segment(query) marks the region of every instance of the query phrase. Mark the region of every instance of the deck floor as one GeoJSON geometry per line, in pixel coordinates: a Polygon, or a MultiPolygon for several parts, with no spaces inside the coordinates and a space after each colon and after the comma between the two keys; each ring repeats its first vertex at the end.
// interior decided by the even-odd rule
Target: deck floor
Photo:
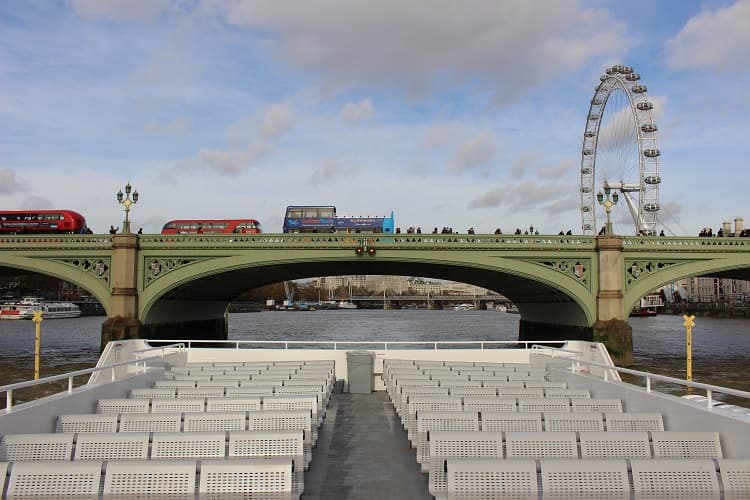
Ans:
{"type": "Polygon", "coordinates": [[[325,500],[380,500],[386,498],[392,500],[429,500],[433,498],[428,491],[427,476],[420,472],[415,450],[411,448],[405,431],[386,392],[380,391],[369,394],[352,394],[335,392],[332,396],[326,419],[320,430],[318,444],[314,450],[310,470],[305,473],[305,486],[304,499],[325,500]]]}

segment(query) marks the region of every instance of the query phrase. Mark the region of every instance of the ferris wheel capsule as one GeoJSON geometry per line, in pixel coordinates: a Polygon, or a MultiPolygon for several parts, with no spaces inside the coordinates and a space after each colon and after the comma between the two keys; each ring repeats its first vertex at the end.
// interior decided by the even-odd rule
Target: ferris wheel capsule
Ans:
{"type": "Polygon", "coordinates": [[[632,82],[633,81],[637,81],[641,79],[640,75],[636,73],[630,73],[625,76],[625,79],[632,82]]]}
{"type": "Polygon", "coordinates": [[[643,155],[650,158],[654,158],[660,156],[660,152],[659,149],[646,149],[643,151],[643,155]]]}
{"type": "Polygon", "coordinates": [[[648,111],[653,109],[653,103],[652,103],[648,101],[641,101],[643,102],[639,102],[636,106],[638,110],[643,111],[648,111]]]}
{"type": "Polygon", "coordinates": [[[646,133],[652,133],[657,131],[658,129],[656,125],[652,123],[648,123],[641,126],[641,130],[646,133]]]}

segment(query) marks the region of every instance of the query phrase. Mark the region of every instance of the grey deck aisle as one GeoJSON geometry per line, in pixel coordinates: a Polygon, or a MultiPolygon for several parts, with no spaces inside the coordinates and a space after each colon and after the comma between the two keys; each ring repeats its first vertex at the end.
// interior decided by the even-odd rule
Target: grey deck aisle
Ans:
{"type": "Polygon", "coordinates": [[[310,470],[305,473],[305,492],[302,499],[321,500],[428,500],[434,498],[428,493],[427,476],[421,473],[416,458],[415,450],[411,448],[405,432],[386,393],[382,391],[369,394],[334,394],[315,449],[310,470]]]}

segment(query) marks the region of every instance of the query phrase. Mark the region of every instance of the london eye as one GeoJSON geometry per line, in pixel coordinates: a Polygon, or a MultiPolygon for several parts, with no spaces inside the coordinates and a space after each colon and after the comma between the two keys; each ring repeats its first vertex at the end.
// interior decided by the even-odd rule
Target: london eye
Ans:
{"type": "Polygon", "coordinates": [[[641,82],[641,76],[628,66],[616,65],[607,69],[601,77],[591,101],[583,137],[580,192],[581,198],[582,229],[584,234],[596,234],[607,220],[604,207],[597,197],[600,192],[612,193],[613,199],[620,201],[611,208],[611,220],[616,233],[626,235],[655,235],[659,209],[659,187],[661,180],[659,173],[659,151],[656,138],[658,129],[653,116],[653,103],[647,98],[647,86],[641,82]]]}

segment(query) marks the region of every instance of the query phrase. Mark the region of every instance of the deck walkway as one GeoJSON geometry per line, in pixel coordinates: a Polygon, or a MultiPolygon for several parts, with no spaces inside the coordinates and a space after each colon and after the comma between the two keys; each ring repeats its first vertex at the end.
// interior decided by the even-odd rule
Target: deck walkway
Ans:
{"type": "Polygon", "coordinates": [[[368,394],[334,393],[313,456],[310,470],[305,473],[305,492],[302,498],[313,500],[371,500],[387,498],[391,500],[429,500],[433,497],[428,493],[427,476],[421,473],[416,458],[415,451],[411,446],[385,390],[368,394]]]}

